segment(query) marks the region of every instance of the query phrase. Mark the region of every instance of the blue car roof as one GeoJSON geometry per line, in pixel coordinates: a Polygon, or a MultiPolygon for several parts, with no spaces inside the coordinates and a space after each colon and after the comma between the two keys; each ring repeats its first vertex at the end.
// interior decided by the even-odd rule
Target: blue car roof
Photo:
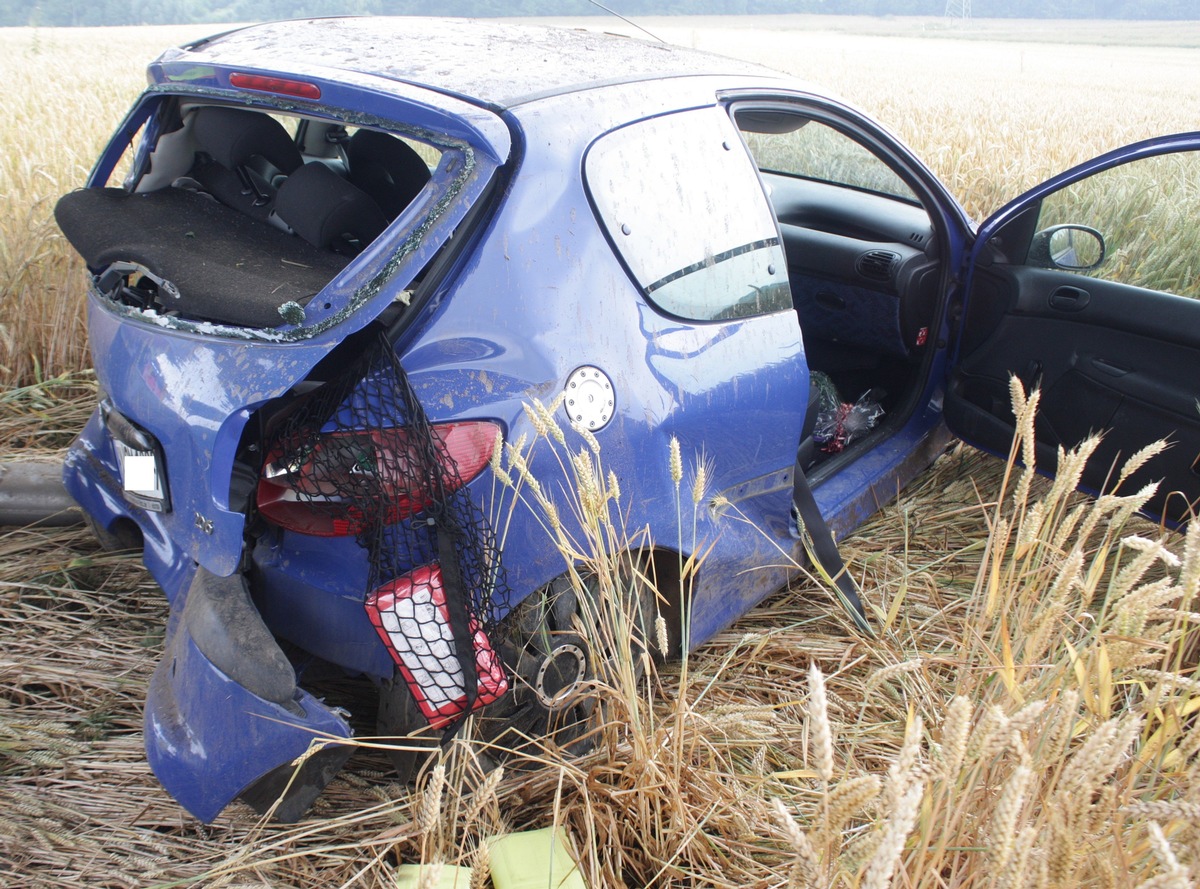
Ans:
{"type": "Polygon", "coordinates": [[[183,47],[191,60],[288,72],[298,65],[348,71],[423,86],[498,108],[512,107],[542,97],[574,92],[611,84],[699,75],[740,75],[745,77],[778,79],[783,75],[764,67],[703,52],[614,35],[574,29],[540,27],[484,20],[407,17],[310,18],[256,25],[220,34],[183,47]]]}

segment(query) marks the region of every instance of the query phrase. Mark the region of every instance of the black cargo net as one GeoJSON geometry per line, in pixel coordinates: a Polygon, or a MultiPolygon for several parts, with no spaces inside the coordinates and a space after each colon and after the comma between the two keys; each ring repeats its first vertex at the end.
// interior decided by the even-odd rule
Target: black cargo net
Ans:
{"type": "Polygon", "coordinates": [[[484,423],[430,425],[389,342],[382,338],[344,374],[311,393],[269,438],[264,483],[284,492],[313,524],[311,533],[354,536],[366,551],[369,567],[364,607],[423,713],[433,727],[451,729],[471,710],[495,700],[508,689],[508,674],[493,644],[499,613],[510,600],[493,532],[478,506],[468,497],[452,453],[490,456],[498,428],[484,423]]]}

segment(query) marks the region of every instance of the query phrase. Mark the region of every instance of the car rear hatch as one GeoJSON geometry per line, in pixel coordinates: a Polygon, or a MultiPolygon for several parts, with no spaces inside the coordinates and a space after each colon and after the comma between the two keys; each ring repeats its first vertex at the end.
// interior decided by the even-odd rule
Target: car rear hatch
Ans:
{"type": "Polygon", "coordinates": [[[305,383],[316,366],[342,343],[377,320],[393,324],[417,317],[444,264],[447,243],[485,194],[512,147],[508,128],[499,117],[466,101],[392,80],[305,64],[288,73],[219,60],[219,41],[168,52],[150,68],[151,84],[101,157],[86,188],[65,196],[56,212],[60,225],[93,272],[88,326],[104,401],[68,459],[67,488],[102,526],[133,520],[146,538],[146,562],[171,598],[190,581],[190,565],[197,563],[218,576],[232,575],[242,558],[245,505],[253,487],[235,461],[244,426],[258,408],[305,383]],[[417,168],[416,182],[397,185],[396,155],[417,168]]]}

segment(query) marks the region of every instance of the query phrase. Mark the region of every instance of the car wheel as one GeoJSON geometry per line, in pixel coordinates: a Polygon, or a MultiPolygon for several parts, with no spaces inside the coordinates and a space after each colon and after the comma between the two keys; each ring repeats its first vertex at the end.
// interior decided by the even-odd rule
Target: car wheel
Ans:
{"type": "MultiPolygon", "coordinates": [[[[573,757],[592,749],[607,709],[600,686],[620,688],[623,682],[639,682],[645,673],[645,653],[660,661],[663,657],[655,640],[656,596],[653,586],[629,577],[638,573],[625,570],[618,586],[627,602],[621,612],[607,614],[596,577],[584,577],[582,597],[570,575],[560,576],[523,600],[499,625],[499,649],[511,674],[511,689],[501,699],[477,711],[475,734],[489,760],[505,760],[511,751],[536,751],[555,748],[573,757]],[[629,635],[628,644],[614,636],[618,634],[629,635]]],[[[403,679],[397,676],[382,686],[377,730],[381,736],[396,739],[397,746],[387,751],[402,781],[411,780],[441,736],[428,727],[403,679]]]]}

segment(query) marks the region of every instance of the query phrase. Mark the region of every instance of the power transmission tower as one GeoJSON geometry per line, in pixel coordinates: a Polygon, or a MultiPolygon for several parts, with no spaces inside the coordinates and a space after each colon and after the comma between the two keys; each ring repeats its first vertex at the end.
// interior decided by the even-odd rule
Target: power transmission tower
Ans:
{"type": "Polygon", "coordinates": [[[971,0],[946,0],[944,16],[949,17],[967,19],[971,18],[971,0]]]}

